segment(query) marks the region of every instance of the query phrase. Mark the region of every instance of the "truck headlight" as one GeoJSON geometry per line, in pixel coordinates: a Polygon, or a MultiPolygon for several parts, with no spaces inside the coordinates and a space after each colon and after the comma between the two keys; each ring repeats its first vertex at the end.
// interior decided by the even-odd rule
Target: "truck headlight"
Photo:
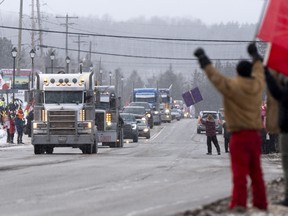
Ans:
{"type": "Polygon", "coordinates": [[[41,112],[41,119],[43,122],[47,122],[47,110],[43,109],[41,112]]]}
{"type": "Polygon", "coordinates": [[[79,115],[80,119],[79,117],[80,121],[85,121],[85,110],[83,109],[81,109],[79,114],[80,116],[79,115]]]}

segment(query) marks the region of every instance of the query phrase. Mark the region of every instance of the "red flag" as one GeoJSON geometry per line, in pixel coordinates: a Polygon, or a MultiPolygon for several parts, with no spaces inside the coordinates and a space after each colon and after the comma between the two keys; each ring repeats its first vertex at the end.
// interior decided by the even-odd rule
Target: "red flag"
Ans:
{"type": "Polygon", "coordinates": [[[266,58],[267,58],[267,66],[271,68],[280,73],[282,73],[288,76],[288,49],[284,48],[283,47],[276,44],[272,44],[270,48],[270,50],[268,50],[266,58]]]}
{"type": "Polygon", "coordinates": [[[257,37],[265,41],[272,42],[270,43],[277,44],[288,49],[288,42],[287,44],[288,38],[288,1],[286,0],[270,0],[268,6],[266,10],[265,16],[262,22],[260,30],[258,33],[257,37]]]}

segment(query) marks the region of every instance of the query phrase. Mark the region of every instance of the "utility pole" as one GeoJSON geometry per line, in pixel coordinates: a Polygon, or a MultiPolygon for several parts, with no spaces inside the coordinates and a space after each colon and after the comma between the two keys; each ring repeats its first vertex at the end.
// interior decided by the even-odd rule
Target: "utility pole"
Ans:
{"type": "Polygon", "coordinates": [[[81,41],[81,37],[87,37],[89,36],[84,36],[79,34],[77,37],[77,41],[74,41],[72,42],[77,43],[78,47],[78,65],[79,65],[81,61],[80,57],[81,49],[81,43],[88,43],[85,41],[81,41]]]}
{"type": "Polygon", "coordinates": [[[19,75],[20,71],[20,65],[21,51],[22,35],[22,26],[23,10],[23,0],[20,0],[20,5],[19,20],[19,24],[18,28],[19,26],[18,37],[18,52],[16,61],[17,75],[19,75]]]}
{"type": "Polygon", "coordinates": [[[34,43],[35,39],[35,31],[34,33],[35,27],[34,12],[34,4],[35,6],[34,0],[32,0],[31,9],[31,18],[32,26],[31,41],[31,48],[34,49],[35,47],[35,41],[34,43]]]}
{"type": "Polygon", "coordinates": [[[68,29],[69,25],[75,24],[73,23],[69,23],[69,19],[77,18],[78,20],[78,17],[67,16],[69,15],[67,13],[65,17],[62,17],[56,16],[56,18],[65,18],[66,21],[65,24],[61,24],[61,25],[65,25],[66,27],[66,44],[65,51],[66,57],[69,56],[68,53],[68,29]]]}
{"type": "MultiPolygon", "coordinates": [[[[38,27],[39,30],[42,30],[41,17],[40,9],[40,5],[39,0],[36,0],[37,13],[38,27]]],[[[43,54],[43,46],[42,48],[43,42],[43,38],[42,31],[39,31],[39,35],[40,49],[40,55],[42,58],[43,54]]]]}

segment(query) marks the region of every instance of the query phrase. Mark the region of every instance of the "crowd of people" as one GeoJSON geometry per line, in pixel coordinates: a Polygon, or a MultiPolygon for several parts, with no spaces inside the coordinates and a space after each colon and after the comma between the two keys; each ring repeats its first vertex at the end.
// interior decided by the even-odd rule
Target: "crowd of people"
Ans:
{"type": "Polygon", "coordinates": [[[5,130],[7,139],[6,138],[6,143],[11,144],[24,144],[23,139],[24,129],[26,129],[26,134],[30,135],[31,137],[31,122],[33,118],[33,112],[31,109],[30,111],[26,117],[25,118],[24,112],[22,108],[22,104],[17,100],[13,103],[8,103],[10,104],[6,105],[4,96],[2,97],[0,101],[0,119],[1,127],[5,130]],[[17,137],[16,139],[15,135],[16,133],[17,137]]]}

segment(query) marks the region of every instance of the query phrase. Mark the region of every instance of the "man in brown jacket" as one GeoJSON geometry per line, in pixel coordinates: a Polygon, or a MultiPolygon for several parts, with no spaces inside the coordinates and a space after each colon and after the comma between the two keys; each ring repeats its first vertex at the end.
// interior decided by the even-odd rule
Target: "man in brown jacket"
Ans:
{"type": "Polygon", "coordinates": [[[267,210],[267,200],[261,165],[261,143],[260,130],[262,126],[260,109],[262,102],[262,95],[265,85],[262,58],[258,53],[255,44],[248,45],[248,52],[253,59],[253,63],[246,61],[240,61],[237,66],[237,76],[233,78],[224,76],[214,67],[202,48],[198,48],[194,54],[198,59],[201,67],[205,72],[209,79],[217,89],[223,96],[224,109],[227,128],[231,133],[230,148],[232,176],[233,185],[232,196],[229,207],[232,209],[240,209],[245,210],[247,206],[247,176],[251,177],[253,201],[253,206],[262,210],[267,210]]]}

